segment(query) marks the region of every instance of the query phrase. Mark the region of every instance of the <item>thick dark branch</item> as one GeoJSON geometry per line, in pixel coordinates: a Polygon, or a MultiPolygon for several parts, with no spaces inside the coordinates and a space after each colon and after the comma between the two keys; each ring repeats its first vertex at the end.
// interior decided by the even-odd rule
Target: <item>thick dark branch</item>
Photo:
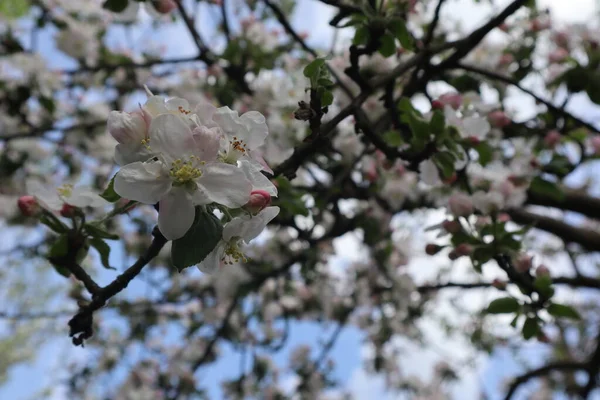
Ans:
{"type": "Polygon", "coordinates": [[[151,244],[147,250],[135,263],[108,285],[93,293],[92,301],[87,305],[81,307],[78,313],[69,321],[70,335],[73,339],[74,345],[82,345],[85,340],[92,336],[93,332],[92,326],[93,322],[93,313],[97,310],[104,306],[109,299],[125,289],[128,285],[154,257],[156,257],[167,241],[156,227],[153,232],[154,238],[151,244]]]}
{"type": "Polygon", "coordinates": [[[94,66],[83,66],[77,69],[59,71],[62,73],[69,75],[76,75],[82,73],[105,71],[109,72],[121,68],[129,68],[133,69],[138,68],[148,68],[156,65],[173,64],[192,62],[200,60],[199,56],[187,57],[168,59],[154,59],[139,63],[133,62],[126,62],[115,64],[98,64],[94,66]]]}
{"type": "Polygon", "coordinates": [[[600,251],[600,233],[593,230],[580,227],[576,227],[555,219],[526,211],[522,209],[511,209],[507,212],[515,222],[524,225],[533,225],[537,228],[546,231],[555,235],[562,239],[566,243],[576,243],[580,245],[588,251],[600,251]]]}
{"type": "Polygon", "coordinates": [[[520,376],[513,381],[505,397],[505,400],[511,400],[519,387],[523,384],[534,378],[548,374],[554,371],[576,371],[585,369],[585,363],[572,361],[558,361],[536,369],[532,370],[525,374],[520,376]]]}
{"type": "Polygon", "coordinates": [[[229,25],[228,17],[227,12],[227,1],[225,0],[221,0],[221,4],[220,6],[222,17],[222,21],[223,31],[225,35],[228,42],[231,40],[231,33],[229,25]]]}

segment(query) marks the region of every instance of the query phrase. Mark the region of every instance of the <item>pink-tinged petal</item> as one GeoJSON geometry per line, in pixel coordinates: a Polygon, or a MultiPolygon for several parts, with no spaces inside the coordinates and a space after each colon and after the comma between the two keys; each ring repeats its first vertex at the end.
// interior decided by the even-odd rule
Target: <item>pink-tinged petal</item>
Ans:
{"type": "Polygon", "coordinates": [[[194,153],[195,144],[191,129],[180,117],[170,114],[163,114],[153,119],[150,128],[150,147],[152,152],[156,154],[160,153],[164,156],[168,163],[176,159],[184,158],[194,153]]]}
{"type": "Polygon", "coordinates": [[[143,107],[143,109],[147,112],[153,117],[157,117],[158,115],[167,113],[168,109],[166,108],[165,101],[164,97],[160,96],[151,96],[147,101],[143,107]]]}
{"type": "Polygon", "coordinates": [[[209,128],[202,126],[193,130],[193,137],[196,148],[196,155],[203,161],[216,161],[221,144],[221,135],[219,132],[218,128],[209,129],[209,128]]]}
{"type": "Polygon", "coordinates": [[[232,138],[232,137],[245,134],[247,128],[241,122],[239,117],[237,111],[232,110],[226,106],[217,109],[214,113],[212,118],[215,123],[219,126],[228,137],[232,138]]]}
{"type": "Polygon", "coordinates": [[[203,191],[210,200],[216,203],[224,205],[228,207],[235,208],[243,206],[249,199],[252,186],[242,170],[233,165],[221,163],[213,163],[206,165],[203,169],[203,174],[197,181],[199,189],[203,191]]]}
{"type": "Polygon", "coordinates": [[[107,130],[115,140],[121,144],[133,145],[134,144],[140,144],[146,136],[147,130],[146,124],[143,117],[140,114],[115,111],[110,111],[107,123],[107,130]]]}
{"type": "Polygon", "coordinates": [[[213,116],[216,112],[217,108],[206,99],[204,99],[195,107],[194,112],[198,117],[201,125],[210,128],[217,127],[217,124],[213,120],[213,116]]]}
{"type": "Polygon", "coordinates": [[[171,187],[171,180],[164,169],[163,165],[157,162],[151,163],[134,162],[123,167],[117,174],[114,181],[114,189],[121,197],[147,204],[156,204],[168,192],[171,187]]]}
{"type": "Polygon", "coordinates": [[[259,235],[265,228],[267,224],[271,221],[279,214],[280,208],[275,206],[271,207],[267,207],[258,214],[250,218],[246,217],[241,217],[235,218],[224,226],[223,233],[223,238],[227,241],[235,237],[243,238],[244,242],[248,243],[259,235]]]}
{"type": "Polygon", "coordinates": [[[159,210],[158,225],[161,233],[169,240],[175,240],[184,236],[193,224],[195,214],[195,210],[189,192],[182,187],[173,187],[161,200],[159,204],[159,210]]]}
{"type": "Polygon", "coordinates": [[[258,154],[254,151],[251,156],[252,159],[257,162],[262,166],[262,170],[273,175],[274,173],[273,171],[262,156],[263,155],[258,154]]]}
{"type": "Polygon", "coordinates": [[[245,173],[246,177],[250,182],[252,186],[252,190],[263,190],[267,192],[272,196],[277,197],[278,194],[277,189],[275,186],[267,177],[262,174],[258,168],[247,160],[241,160],[240,163],[240,169],[245,173]]]}

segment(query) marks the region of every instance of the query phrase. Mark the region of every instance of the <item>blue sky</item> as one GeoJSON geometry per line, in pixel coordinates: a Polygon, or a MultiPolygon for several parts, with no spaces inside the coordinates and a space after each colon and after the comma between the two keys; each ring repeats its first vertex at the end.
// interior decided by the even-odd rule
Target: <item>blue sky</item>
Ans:
{"type": "MultiPolygon", "coordinates": [[[[78,359],[85,356],[86,349],[73,348],[66,335],[54,339],[41,349],[37,360],[32,364],[14,368],[7,384],[0,388],[0,399],[24,399],[51,382],[55,382],[55,376],[50,373],[65,355],[78,359]]],[[[369,377],[361,370],[362,334],[354,328],[345,328],[331,353],[332,357],[336,362],[335,376],[355,393],[358,399],[377,398],[396,398],[392,396],[384,396],[381,380],[369,377]]],[[[468,374],[454,392],[459,399],[476,400],[479,387],[484,389],[490,400],[500,399],[503,393],[499,388],[502,380],[519,372],[521,368],[508,351],[500,349],[494,353],[490,359],[481,359],[476,369],[468,374]]],[[[311,0],[301,0],[292,23],[300,30],[310,32],[309,43],[313,45],[329,44],[332,34],[327,24],[331,14],[329,9],[311,0]]],[[[185,28],[180,24],[156,33],[147,27],[133,33],[134,43],[141,44],[149,39],[168,45],[167,57],[195,55],[195,48],[185,28]]],[[[224,357],[215,364],[201,371],[202,382],[209,382],[211,398],[220,398],[217,382],[224,377],[236,377],[239,370],[239,355],[226,347],[224,357]]],[[[321,327],[305,322],[293,324],[287,346],[274,359],[279,363],[286,364],[291,349],[300,344],[316,344],[318,339],[326,337],[321,327]]],[[[421,376],[427,376],[436,356],[432,351],[413,347],[405,359],[398,361],[406,370],[421,376]]],[[[487,14],[485,6],[473,6],[471,1],[448,1],[453,10],[452,19],[460,15],[466,30],[476,26],[487,14]]],[[[572,20],[588,15],[594,0],[570,0],[568,7],[563,0],[547,0],[539,2],[553,7],[562,18],[572,20]]],[[[54,48],[50,32],[39,36],[39,49],[53,68],[72,68],[75,63],[54,48]]],[[[450,351],[454,347],[460,349],[463,345],[454,340],[445,340],[432,325],[429,332],[438,346],[450,351]]],[[[198,25],[205,36],[209,37],[214,25],[211,18],[213,14],[203,7],[198,25]]],[[[525,350],[527,358],[533,363],[543,357],[544,345],[532,345],[525,350]]],[[[108,36],[111,43],[123,43],[123,28],[115,28],[108,36]]],[[[143,290],[143,284],[134,284],[128,290],[128,296],[134,296],[143,290]]],[[[122,258],[116,247],[111,256],[115,265],[119,265],[122,258]]],[[[488,298],[473,292],[472,297],[476,303],[483,303],[488,298]]],[[[351,241],[344,245],[348,252],[352,245],[351,241]]],[[[112,273],[101,271],[107,280],[112,273]]],[[[414,269],[422,269],[423,265],[417,262],[414,269]]],[[[59,319],[57,323],[66,325],[66,319],[59,319]]],[[[579,115],[585,115],[579,106],[579,115]]]]}

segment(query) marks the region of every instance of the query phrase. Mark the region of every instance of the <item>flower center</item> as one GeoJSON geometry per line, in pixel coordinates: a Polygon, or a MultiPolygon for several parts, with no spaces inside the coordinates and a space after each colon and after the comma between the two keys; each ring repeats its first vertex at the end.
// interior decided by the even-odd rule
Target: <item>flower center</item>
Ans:
{"type": "Polygon", "coordinates": [[[177,159],[173,161],[169,172],[171,177],[174,181],[174,185],[178,186],[181,185],[187,185],[191,183],[196,179],[202,176],[202,171],[196,166],[205,164],[202,162],[195,156],[191,156],[189,160],[185,161],[181,159],[177,159]]]}
{"type": "Polygon", "coordinates": [[[73,185],[69,184],[65,184],[60,187],[56,189],[58,194],[63,197],[69,197],[72,195],[73,185]]]}
{"type": "Polygon", "coordinates": [[[243,140],[233,136],[233,139],[229,141],[229,148],[226,155],[223,160],[225,162],[231,164],[236,164],[239,158],[247,154],[247,144],[243,140]]]}
{"type": "Polygon", "coordinates": [[[180,107],[179,105],[178,110],[181,114],[188,115],[192,112],[188,110],[185,110],[181,105],[180,107]]]}
{"type": "Polygon", "coordinates": [[[241,262],[247,262],[248,260],[240,249],[238,245],[238,241],[235,237],[234,239],[230,241],[227,245],[225,252],[221,260],[225,265],[231,265],[235,263],[241,262]]]}

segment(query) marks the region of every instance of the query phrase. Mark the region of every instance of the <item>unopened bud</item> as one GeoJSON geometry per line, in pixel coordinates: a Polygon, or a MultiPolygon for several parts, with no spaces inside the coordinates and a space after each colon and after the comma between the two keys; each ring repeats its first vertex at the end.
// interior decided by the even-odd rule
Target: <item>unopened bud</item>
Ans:
{"type": "Polygon", "coordinates": [[[500,222],[505,223],[511,220],[511,218],[509,214],[505,213],[501,213],[497,216],[497,220],[500,222]]]}
{"type": "Polygon", "coordinates": [[[495,127],[498,128],[502,128],[507,126],[511,124],[511,120],[504,112],[500,110],[495,110],[497,111],[493,111],[488,114],[488,119],[491,124],[495,127]]]}
{"type": "Polygon", "coordinates": [[[67,218],[73,218],[77,213],[77,207],[75,207],[66,203],[64,203],[60,211],[60,215],[67,218]]]}
{"type": "Polygon", "coordinates": [[[315,111],[310,108],[310,105],[304,101],[300,101],[298,104],[299,108],[294,112],[294,118],[298,120],[299,120],[307,121],[311,119],[316,115],[315,111]]]}
{"type": "Polygon", "coordinates": [[[561,136],[559,131],[555,130],[552,130],[548,132],[544,138],[544,143],[549,147],[552,149],[558,144],[560,143],[561,136]]]}
{"type": "Polygon", "coordinates": [[[460,223],[461,222],[455,221],[447,220],[442,223],[442,225],[443,229],[450,233],[457,233],[461,231],[462,231],[462,227],[460,223]]]}
{"type": "Polygon", "coordinates": [[[497,278],[492,281],[492,286],[500,290],[505,290],[507,286],[507,283],[504,281],[497,278]]]}
{"type": "Polygon", "coordinates": [[[514,265],[515,269],[519,272],[524,273],[530,270],[532,266],[532,256],[530,256],[526,254],[519,254],[515,260],[514,261],[514,265]]]}
{"type": "Polygon", "coordinates": [[[451,213],[455,216],[467,216],[472,214],[474,210],[473,205],[471,198],[467,195],[463,193],[458,192],[453,194],[448,201],[448,206],[451,213]]]}
{"type": "Polygon", "coordinates": [[[26,195],[28,196],[21,196],[18,200],[18,206],[20,210],[23,215],[29,217],[36,216],[41,210],[40,206],[36,199],[32,196],[26,195]]]}
{"type": "Polygon", "coordinates": [[[473,252],[473,247],[470,245],[466,243],[461,243],[454,250],[458,256],[468,256],[472,254],[473,252]]]}
{"type": "Polygon", "coordinates": [[[271,204],[271,195],[267,192],[263,190],[255,190],[251,192],[249,201],[244,205],[244,209],[256,214],[271,204]]]}
{"type": "Polygon", "coordinates": [[[425,250],[426,254],[430,255],[434,255],[438,253],[443,247],[435,244],[431,244],[431,243],[426,245],[425,250]]]}
{"type": "Polygon", "coordinates": [[[437,109],[441,110],[444,109],[444,104],[439,100],[434,100],[431,105],[432,107],[432,109],[437,109]]]}
{"type": "Polygon", "coordinates": [[[509,53],[506,53],[501,55],[499,60],[498,63],[503,66],[511,64],[514,60],[514,56],[513,55],[509,53]]]}
{"type": "Polygon", "coordinates": [[[535,272],[537,277],[550,277],[550,272],[547,266],[546,266],[542,264],[538,266],[535,272]]]}
{"type": "Polygon", "coordinates": [[[453,261],[459,258],[460,257],[458,253],[454,250],[453,250],[448,253],[448,258],[453,261]]]}
{"type": "Polygon", "coordinates": [[[167,14],[174,10],[177,6],[177,5],[174,0],[158,0],[153,3],[155,7],[158,12],[163,14],[167,14]]]}
{"type": "Polygon", "coordinates": [[[454,109],[456,110],[460,108],[463,102],[463,96],[457,93],[448,93],[439,97],[438,101],[442,103],[443,106],[448,105],[454,109]]]}
{"type": "Polygon", "coordinates": [[[569,55],[569,52],[564,48],[560,47],[549,54],[549,61],[552,63],[560,63],[564,61],[569,55]]]}
{"type": "Polygon", "coordinates": [[[595,135],[597,136],[593,136],[590,140],[590,144],[592,148],[595,155],[599,155],[600,153],[600,135],[595,135]]]}

